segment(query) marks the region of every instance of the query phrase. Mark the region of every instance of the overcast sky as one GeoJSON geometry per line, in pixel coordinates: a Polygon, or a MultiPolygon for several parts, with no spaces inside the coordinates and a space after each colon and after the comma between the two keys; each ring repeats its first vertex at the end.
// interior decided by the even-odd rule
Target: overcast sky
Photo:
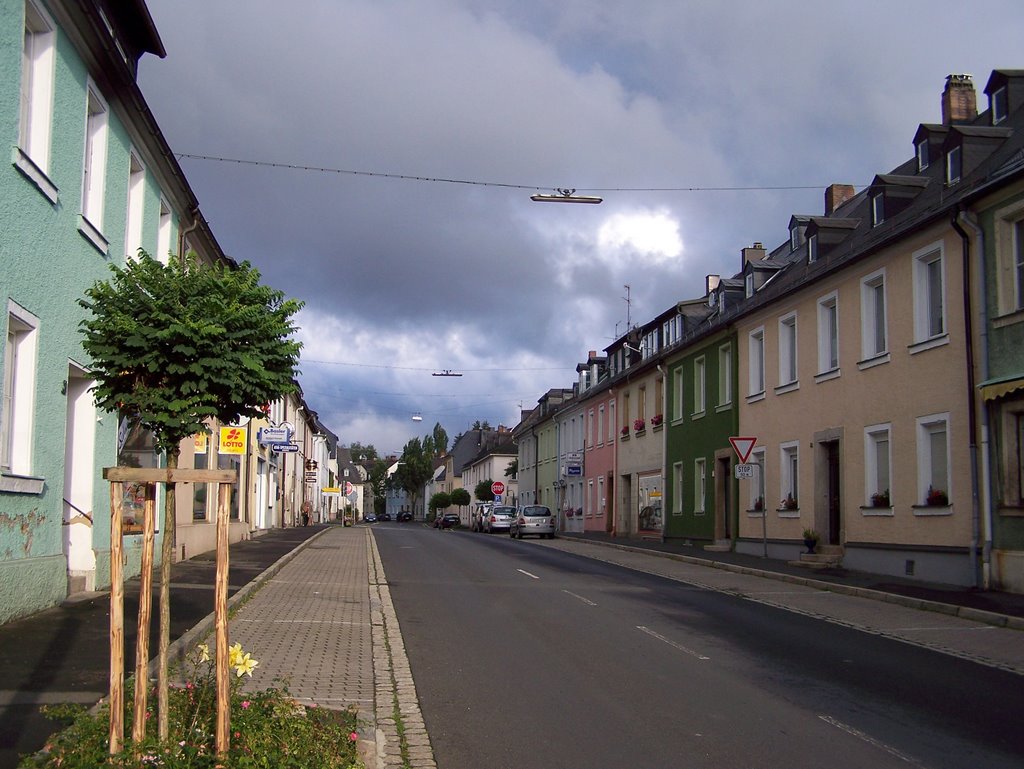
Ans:
{"type": "Polygon", "coordinates": [[[139,82],[168,141],[177,153],[322,169],[327,172],[183,158],[179,160],[224,251],[259,268],[266,283],[306,302],[299,319],[304,347],[300,379],[307,401],[344,444],[371,443],[387,454],[441,422],[452,438],[478,419],[510,426],[550,388],[572,386],[576,365],[636,324],[704,291],[704,275],[737,273],[741,248],[758,240],[773,248],[785,239],[791,214],[822,214],[824,186],[837,181],[861,187],[909,157],[918,123],[940,121],[940,96],[947,73],[973,73],[979,93],[994,68],[1024,68],[1024,3],[868,0],[854,3],[707,0],[148,0],[168,56],[143,58],[139,82]],[[531,203],[530,193],[558,188],[604,196],[601,206],[531,203]],[[460,378],[432,377],[440,369],[463,372],[460,378]]]}

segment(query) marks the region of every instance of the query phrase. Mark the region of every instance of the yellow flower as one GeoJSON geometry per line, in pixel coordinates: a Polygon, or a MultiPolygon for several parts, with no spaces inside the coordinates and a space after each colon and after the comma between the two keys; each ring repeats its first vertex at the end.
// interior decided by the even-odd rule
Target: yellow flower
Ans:
{"type": "Polygon", "coordinates": [[[245,653],[234,665],[237,677],[241,677],[244,673],[251,677],[253,671],[259,664],[257,660],[253,659],[249,653],[245,653]]]}
{"type": "Polygon", "coordinates": [[[200,662],[208,662],[210,658],[209,648],[207,644],[203,643],[197,646],[197,650],[200,656],[199,659],[200,662]]]}
{"type": "Polygon", "coordinates": [[[240,643],[236,643],[229,647],[229,666],[233,667],[237,666],[243,657],[244,652],[240,643]]]}

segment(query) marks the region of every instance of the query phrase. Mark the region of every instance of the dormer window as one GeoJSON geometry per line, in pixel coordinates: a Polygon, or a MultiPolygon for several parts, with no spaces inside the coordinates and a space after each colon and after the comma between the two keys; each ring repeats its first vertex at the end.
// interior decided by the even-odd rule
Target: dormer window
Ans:
{"type": "Polygon", "coordinates": [[[915,151],[917,162],[917,168],[918,172],[924,171],[929,165],[929,143],[927,138],[924,138],[915,145],[915,151]]]}
{"type": "Polygon", "coordinates": [[[871,197],[871,207],[872,227],[877,226],[883,223],[885,219],[885,201],[884,192],[880,191],[875,193],[871,197]]]}
{"type": "Polygon", "coordinates": [[[991,119],[992,125],[997,125],[1005,120],[1008,114],[1008,99],[1006,86],[1002,86],[990,94],[990,103],[991,119]]]}
{"type": "Polygon", "coordinates": [[[946,185],[952,185],[960,181],[962,170],[962,152],[960,146],[954,146],[947,151],[946,158],[946,185]]]}
{"type": "Polygon", "coordinates": [[[818,234],[814,233],[809,236],[807,240],[807,253],[808,263],[814,263],[818,257],[818,234]]]}
{"type": "Polygon", "coordinates": [[[791,251],[796,251],[799,247],[801,245],[800,240],[800,234],[799,227],[793,226],[790,231],[790,243],[791,251]]]}
{"type": "Polygon", "coordinates": [[[745,276],[745,297],[750,298],[754,293],[754,277],[752,272],[748,272],[745,276]]]}

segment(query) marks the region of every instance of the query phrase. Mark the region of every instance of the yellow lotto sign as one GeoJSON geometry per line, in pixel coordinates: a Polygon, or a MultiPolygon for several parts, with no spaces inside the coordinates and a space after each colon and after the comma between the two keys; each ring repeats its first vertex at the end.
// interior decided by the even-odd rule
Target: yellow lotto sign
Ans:
{"type": "Polygon", "coordinates": [[[194,450],[196,454],[206,454],[208,449],[208,433],[199,433],[194,436],[194,450]]]}
{"type": "Polygon", "coordinates": [[[247,444],[246,435],[246,428],[238,427],[221,427],[219,435],[219,448],[218,452],[221,454],[245,454],[247,444]]]}

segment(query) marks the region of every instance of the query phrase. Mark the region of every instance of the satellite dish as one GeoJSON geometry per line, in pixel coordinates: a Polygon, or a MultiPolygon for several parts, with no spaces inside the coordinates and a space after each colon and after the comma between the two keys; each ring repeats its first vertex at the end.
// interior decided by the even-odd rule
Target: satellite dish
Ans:
{"type": "Polygon", "coordinates": [[[412,421],[419,422],[421,422],[423,418],[422,417],[420,413],[417,413],[412,416],[412,421]]]}

